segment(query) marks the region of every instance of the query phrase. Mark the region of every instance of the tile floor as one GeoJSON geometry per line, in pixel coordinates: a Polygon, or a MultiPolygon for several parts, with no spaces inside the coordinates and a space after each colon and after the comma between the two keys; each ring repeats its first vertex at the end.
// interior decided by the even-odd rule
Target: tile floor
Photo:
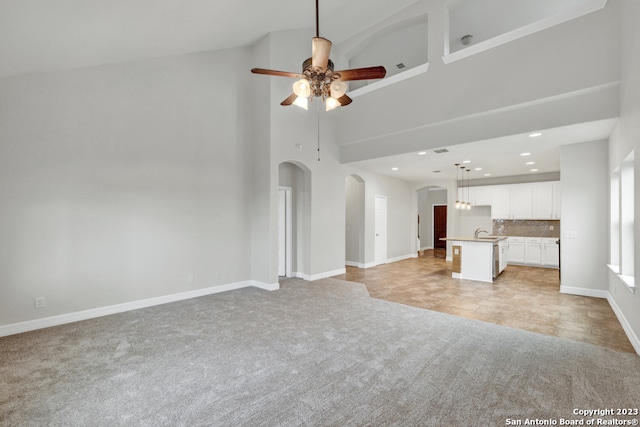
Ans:
{"type": "Polygon", "coordinates": [[[364,283],[373,297],[469,318],[603,346],[616,350],[635,353],[634,349],[606,299],[563,294],[559,292],[559,279],[558,270],[552,269],[510,265],[492,284],[451,278],[451,264],[445,261],[443,251],[426,251],[425,256],[365,269],[347,267],[347,273],[334,278],[364,283]]]}

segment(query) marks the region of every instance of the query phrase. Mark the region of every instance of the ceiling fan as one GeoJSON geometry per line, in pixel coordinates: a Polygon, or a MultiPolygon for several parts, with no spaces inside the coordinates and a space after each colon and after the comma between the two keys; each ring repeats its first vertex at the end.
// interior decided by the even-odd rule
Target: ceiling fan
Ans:
{"type": "Polygon", "coordinates": [[[251,73],[294,78],[300,79],[293,84],[294,93],[281,102],[282,106],[295,105],[307,109],[309,101],[316,97],[320,97],[325,104],[327,112],[339,106],[345,106],[351,103],[352,99],[346,95],[347,87],[346,81],[376,79],[383,78],[386,74],[385,68],[380,66],[334,71],[334,64],[329,58],[332,42],[319,36],[318,0],[316,0],[316,35],[312,40],[312,56],[302,63],[302,73],[298,73],[257,68],[252,68],[251,73]]]}

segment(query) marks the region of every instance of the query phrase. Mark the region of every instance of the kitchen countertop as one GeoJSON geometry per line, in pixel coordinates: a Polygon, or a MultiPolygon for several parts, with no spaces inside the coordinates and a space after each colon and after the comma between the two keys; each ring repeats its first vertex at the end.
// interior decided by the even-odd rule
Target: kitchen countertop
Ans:
{"type": "Polygon", "coordinates": [[[483,235],[485,236],[479,236],[477,239],[471,236],[463,237],[452,237],[442,238],[439,240],[452,241],[476,242],[481,242],[492,243],[507,239],[507,236],[489,236],[483,235]]]}

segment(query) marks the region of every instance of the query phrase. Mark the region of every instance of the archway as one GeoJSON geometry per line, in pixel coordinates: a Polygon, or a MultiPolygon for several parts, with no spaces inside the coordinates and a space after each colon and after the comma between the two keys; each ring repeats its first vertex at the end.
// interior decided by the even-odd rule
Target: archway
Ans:
{"type": "Polygon", "coordinates": [[[278,275],[289,277],[302,277],[310,271],[310,236],[311,172],[306,166],[301,163],[293,161],[286,161],[279,164],[278,170],[279,174],[278,179],[279,188],[278,195],[278,275]]]}
{"type": "Polygon", "coordinates": [[[443,257],[446,250],[446,244],[439,238],[446,237],[448,221],[447,223],[448,214],[447,210],[448,202],[448,192],[446,188],[435,186],[428,186],[416,190],[417,195],[418,219],[418,237],[419,241],[418,246],[419,251],[431,250],[434,249],[443,251],[443,257]]]}

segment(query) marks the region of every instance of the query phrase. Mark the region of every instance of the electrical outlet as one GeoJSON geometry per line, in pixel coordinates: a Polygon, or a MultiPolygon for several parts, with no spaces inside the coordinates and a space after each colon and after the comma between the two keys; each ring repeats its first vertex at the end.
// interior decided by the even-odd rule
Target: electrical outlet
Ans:
{"type": "Polygon", "coordinates": [[[550,225],[549,228],[549,230],[554,230],[554,225],[550,225]]]}
{"type": "Polygon", "coordinates": [[[193,274],[189,274],[187,277],[187,280],[188,284],[193,284],[194,282],[194,276],[193,274]]]}
{"type": "Polygon", "coordinates": [[[220,279],[220,272],[216,272],[215,275],[215,279],[218,280],[220,279]]]}
{"type": "Polygon", "coordinates": [[[41,308],[45,307],[46,303],[45,302],[45,297],[35,297],[34,302],[35,308],[41,308]]]}

